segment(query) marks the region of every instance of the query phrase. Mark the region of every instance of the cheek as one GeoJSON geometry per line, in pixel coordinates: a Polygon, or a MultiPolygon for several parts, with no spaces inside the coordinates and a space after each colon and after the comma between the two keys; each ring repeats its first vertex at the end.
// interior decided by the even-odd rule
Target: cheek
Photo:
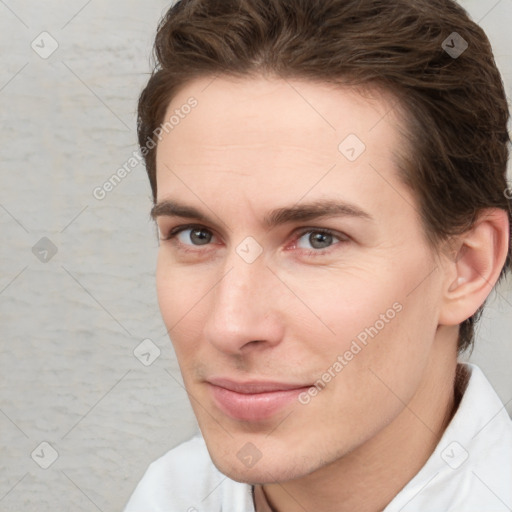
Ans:
{"type": "Polygon", "coordinates": [[[419,276],[428,275],[432,267],[423,256],[423,261],[415,260],[395,264],[386,268],[381,264],[379,274],[363,269],[359,272],[340,272],[338,276],[331,275],[330,279],[322,279],[322,286],[316,281],[309,281],[309,288],[300,287],[297,279],[295,289],[319,319],[306,336],[303,329],[300,338],[308,344],[309,364],[319,372],[329,372],[337,376],[342,373],[346,376],[342,380],[355,390],[364,380],[367,386],[377,378],[370,372],[381,373],[390,383],[401,389],[410,378],[414,379],[417,371],[421,374],[433,342],[437,325],[437,306],[439,299],[435,276],[428,278],[418,286],[419,276]],[[322,346],[322,351],[317,350],[320,342],[322,346]]]}
{"type": "Polygon", "coordinates": [[[412,397],[418,388],[428,365],[437,326],[436,311],[435,286],[427,286],[413,293],[405,290],[396,290],[390,294],[374,291],[372,304],[361,302],[361,312],[355,321],[356,311],[353,316],[347,315],[344,320],[350,327],[351,336],[343,337],[330,362],[339,361],[336,356],[341,355],[341,368],[333,388],[337,403],[349,403],[354,409],[354,417],[366,417],[368,423],[377,425],[384,418],[391,419],[412,397]]]}
{"type": "Polygon", "coordinates": [[[177,295],[176,291],[179,287],[184,288],[180,284],[180,274],[174,270],[166,260],[164,248],[160,248],[158,255],[156,273],[156,279],[157,297],[162,317],[168,328],[172,325],[172,320],[176,315],[176,308],[179,308],[180,301],[177,300],[177,295]]]}
{"type": "MultiPolygon", "coordinates": [[[[311,275],[306,279],[299,276],[290,284],[295,293],[310,310],[307,316],[312,318],[317,317],[314,327],[317,333],[322,333],[322,346],[337,355],[349,349],[353,340],[359,340],[364,344],[377,331],[380,335],[389,329],[389,324],[393,323],[398,316],[403,293],[392,276],[384,273],[374,277],[374,271],[364,268],[338,270],[311,275]]],[[[315,351],[318,352],[318,344],[315,351]]]]}
{"type": "Polygon", "coordinates": [[[159,248],[157,260],[156,275],[157,298],[163,311],[164,318],[178,318],[183,315],[185,311],[189,310],[193,304],[198,302],[208,289],[208,284],[211,279],[200,269],[196,266],[189,266],[176,262],[172,256],[169,248],[164,245],[159,248]]]}
{"type": "Polygon", "coordinates": [[[157,297],[162,318],[175,348],[179,350],[181,339],[187,339],[187,345],[191,345],[191,343],[200,332],[198,315],[200,311],[199,304],[208,292],[207,280],[201,278],[197,273],[192,272],[187,268],[174,263],[170,263],[165,248],[160,248],[158,256],[156,274],[156,283],[157,297]]]}

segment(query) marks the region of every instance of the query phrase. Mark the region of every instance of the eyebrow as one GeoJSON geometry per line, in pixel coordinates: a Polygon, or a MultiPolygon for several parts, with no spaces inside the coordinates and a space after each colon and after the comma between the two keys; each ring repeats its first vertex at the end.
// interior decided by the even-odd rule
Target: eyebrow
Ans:
{"type": "MultiPolygon", "coordinates": [[[[273,210],[266,215],[263,220],[263,225],[270,229],[280,225],[293,222],[303,222],[325,217],[346,217],[359,218],[365,220],[373,221],[375,219],[371,215],[357,206],[352,204],[331,200],[320,200],[305,204],[298,204],[288,207],[284,207],[273,210]]],[[[173,200],[164,200],[154,205],[151,211],[151,218],[155,220],[159,217],[164,216],[188,218],[207,223],[215,223],[209,217],[199,210],[191,206],[185,205],[173,200]]]]}

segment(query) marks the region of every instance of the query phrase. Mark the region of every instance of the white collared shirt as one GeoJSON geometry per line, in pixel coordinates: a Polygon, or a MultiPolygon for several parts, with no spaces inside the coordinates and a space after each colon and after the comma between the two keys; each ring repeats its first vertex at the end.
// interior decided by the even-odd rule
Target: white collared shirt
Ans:
{"type": "MultiPolygon", "coordinates": [[[[470,379],[458,408],[435,450],[420,471],[398,494],[383,512],[512,512],[512,422],[498,396],[480,369],[472,364],[464,364],[471,373],[470,379]]],[[[236,482],[221,474],[212,463],[203,438],[197,436],[171,450],[151,464],[129,500],[124,512],[255,512],[250,485],[236,482]]]]}

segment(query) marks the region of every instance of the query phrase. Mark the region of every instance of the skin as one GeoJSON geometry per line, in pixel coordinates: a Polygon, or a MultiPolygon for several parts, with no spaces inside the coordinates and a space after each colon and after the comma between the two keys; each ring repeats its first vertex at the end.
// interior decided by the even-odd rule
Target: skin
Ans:
{"type": "Polygon", "coordinates": [[[157,150],[157,202],[174,201],[199,210],[207,219],[166,215],[164,207],[155,214],[161,238],[157,268],[157,291],[162,316],[172,340],[191,402],[214,464],[225,474],[237,481],[262,484],[275,510],[381,511],[425,463],[454,412],[453,383],[456,369],[458,324],[478,309],[496,280],[506,253],[507,214],[490,210],[474,229],[438,253],[428,243],[420,222],[416,198],[396,176],[396,152],[404,147],[391,97],[376,91],[362,95],[356,90],[303,81],[256,78],[237,80],[219,77],[199,79],[185,86],[171,101],[166,118],[194,95],[199,106],[161,140],[157,150]],[[351,346],[352,341],[398,302],[402,309],[305,406],[297,400],[265,421],[240,421],[227,416],[214,403],[207,379],[218,375],[238,381],[267,380],[312,386],[351,346]],[[369,218],[336,214],[307,220],[295,219],[270,227],[263,220],[275,209],[328,201],[348,203],[366,212],[369,218]],[[355,134],[367,145],[364,153],[351,163],[337,148],[349,134],[355,134]],[[235,250],[248,237],[255,239],[263,251],[253,263],[247,263],[235,250]],[[236,455],[249,442],[262,454],[254,467],[246,467],[236,455]],[[200,246],[192,228],[164,241],[171,229],[190,224],[198,225],[207,243],[200,246]],[[318,228],[331,230],[332,238],[313,235],[318,228]]]}

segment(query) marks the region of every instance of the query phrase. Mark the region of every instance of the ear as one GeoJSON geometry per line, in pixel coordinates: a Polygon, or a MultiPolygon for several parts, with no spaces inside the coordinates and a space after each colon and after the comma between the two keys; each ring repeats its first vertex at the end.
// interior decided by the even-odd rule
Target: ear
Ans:
{"type": "Polygon", "coordinates": [[[440,312],[439,325],[457,325],[473,315],[485,301],[498,279],[508,254],[510,230],[507,212],[501,209],[493,208],[481,211],[471,229],[455,238],[454,251],[448,260],[445,270],[446,278],[444,282],[444,298],[440,312]]]}

